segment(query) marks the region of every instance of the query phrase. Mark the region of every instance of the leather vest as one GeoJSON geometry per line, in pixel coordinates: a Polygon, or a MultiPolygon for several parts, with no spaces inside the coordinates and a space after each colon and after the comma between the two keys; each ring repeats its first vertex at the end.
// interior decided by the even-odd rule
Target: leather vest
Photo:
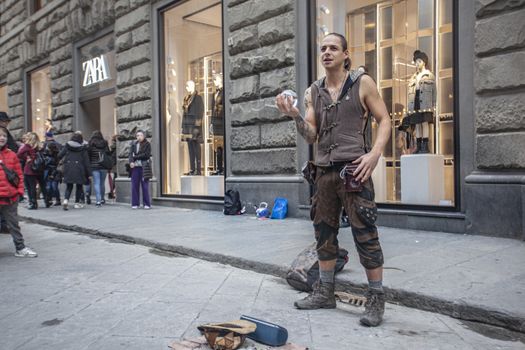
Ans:
{"type": "Polygon", "coordinates": [[[319,166],[329,166],[333,162],[348,162],[356,159],[368,152],[367,143],[365,139],[368,117],[360,101],[359,93],[360,79],[363,73],[355,71],[351,71],[349,78],[353,83],[350,88],[342,91],[338,101],[333,102],[328,91],[325,87],[325,77],[311,84],[311,94],[313,106],[315,111],[318,137],[315,163],[319,166]]]}

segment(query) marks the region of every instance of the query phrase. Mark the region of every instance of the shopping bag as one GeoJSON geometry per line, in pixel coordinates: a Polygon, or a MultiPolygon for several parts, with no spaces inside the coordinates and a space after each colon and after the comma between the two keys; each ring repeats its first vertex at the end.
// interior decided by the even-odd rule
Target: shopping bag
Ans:
{"type": "Polygon", "coordinates": [[[271,219],[284,219],[287,215],[288,203],[287,199],[279,197],[275,199],[274,204],[271,215],[271,219]]]}

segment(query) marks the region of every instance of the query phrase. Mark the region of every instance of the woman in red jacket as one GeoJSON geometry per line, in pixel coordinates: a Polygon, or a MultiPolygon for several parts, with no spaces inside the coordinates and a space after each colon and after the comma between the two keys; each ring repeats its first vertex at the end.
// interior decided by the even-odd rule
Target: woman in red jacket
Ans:
{"type": "Polygon", "coordinates": [[[0,214],[6,221],[7,227],[13,239],[16,248],[15,257],[36,257],[37,255],[33,250],[25,246],[23,237],[20,230],[17,210],[18,206],[18,198],[24,193],[23,176],[19,160],[16,154],[7,147],[8,132],[6,128],[0,126],[0,163],[2,163],[0,167],[0,214]],[[9,181],[6,173],[12,171],[18,175],[18,185],[16,186],[9,181]]]}

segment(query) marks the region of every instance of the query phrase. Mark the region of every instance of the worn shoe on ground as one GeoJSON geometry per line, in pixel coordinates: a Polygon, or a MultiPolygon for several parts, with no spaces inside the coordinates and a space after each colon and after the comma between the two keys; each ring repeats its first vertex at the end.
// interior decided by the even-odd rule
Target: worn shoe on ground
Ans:
{"type": "Polygon", "coordinates": [[[294,303],[294,306],[299,309],[311,310],[316,309],[329,309],[336,308],[336,303],[334,291],[334,284],[330,283],[322,283],[319,281],[314,284],[314,288],[312,293],[303,299],[299,300],[294,303]]]}
{"type": "Polygon", "coordinates": [[[63,210],[68,210],[68,201],[69,200],[65,199],[63,201],[62,207],[63,205],[63,210]]]}
{"type": "Polygon", "coordinates": [[[74,205],[74,209],[80,209],[84,208],[84,205],[80,203],[75,203],[74,205]]]}
{"type": "Polygon", "coordinates": [[[15,252],[15,257],[32,258],[37,257],[37,253],[30,248],[26,247],[24,248],[15,252]]]}
{"type": "Polygon", "coordinates": [[[370,327],[375,327],[381,324],[383,318],[385,306],[385,297],[384,292],[380,291],[369,290],[365,295],[367,299],[365,306],[365,311],[360,321],[362,325],[370,327]]]}

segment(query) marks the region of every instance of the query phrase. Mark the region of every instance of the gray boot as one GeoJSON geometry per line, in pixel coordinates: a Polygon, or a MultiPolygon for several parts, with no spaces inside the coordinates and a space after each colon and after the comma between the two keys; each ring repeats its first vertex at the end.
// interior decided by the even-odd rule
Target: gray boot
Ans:
{"type": "Polygon", "coordinates": [[[334,290],[334,284],[330,283],[322,283],[319,281],[314,285],[314,289],[312,293],[303,299],[299,300],[294,303],[294,306],[299,309],[311,310],[316,309],[322,309],[320,308],[329,309],[336,308],[336,304],[334,290]]]}
{"type": "Polygon", "coordinates": [[[384,292],[371,290],[369,289],[366,295],[367,300],[365,304],[365,311],[362,318],[360,319],[360,323],[365,326],[371,327],[375,327],[382,323],[384,313],[385,305],[385,297],[384,292]]]}

